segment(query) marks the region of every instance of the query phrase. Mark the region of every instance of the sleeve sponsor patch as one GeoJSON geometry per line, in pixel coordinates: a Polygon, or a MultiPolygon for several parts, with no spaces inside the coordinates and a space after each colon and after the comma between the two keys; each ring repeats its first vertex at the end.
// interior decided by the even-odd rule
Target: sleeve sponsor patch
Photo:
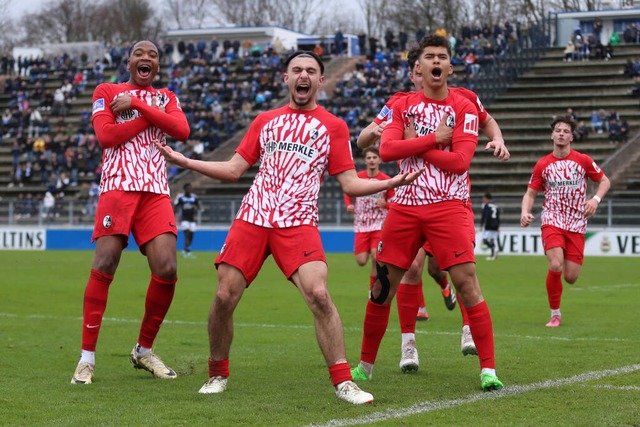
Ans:
{"type": "Polygon", "coordinates": [[[100,111],[104,111],[105,109],[105,102],[104,98],[100,98],[93,102],[92,109],[92,114],[94,114],[100,111]]]}
{"type": "Polygon", "coordinates": [[[377,119],[381,121],[386,121],[391,122],[392,116],[392,110],[385,105],[380,111],[378,114],[377,119]]]}
{"type": "Polygon", "coordinates": [[[478,136],[478,131],[479,123],[478,116],[473,114],[468,114],[468,112],[465,116],[463,131],[465,133],[471,134],[477,136],[478,136]]]}

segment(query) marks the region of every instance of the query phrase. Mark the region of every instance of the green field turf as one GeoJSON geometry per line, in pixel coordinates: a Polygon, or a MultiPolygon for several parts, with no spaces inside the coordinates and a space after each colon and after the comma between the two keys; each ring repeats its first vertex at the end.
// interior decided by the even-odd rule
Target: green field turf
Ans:
{"type": "MultiPolygon", "coordinates": [[[[372,382],[360,385],[376,397],[373,405],[353,406],[336,399],[314,335],[312,317],[295,288],[285,280],[270,259],[245,295],[235,315],[235,336],[230,359],[231,375],[227,391],[221,395],[199,395],[197,391],[207,378],[208,345],[206,319],[215,288],[214,253],[197,253],[197,260],[179,259],[179,281],[173,305],[156,341],[156,352],[180,375],[175,381],[155,380],[149,373],[134,370],[128,359],[138,333],[149,274],[145,259],[136,252],[125,252],[109,296],[109,302],[98,345],[96,371],[93,385],[75,386],[68,384],[79,356],[83,293],[93,253],[78,251],[23,252],[3,251],[0,271],[0,425],[34,426],[145,425],[187,426],[202,425],[302,426],[307,425],[464,425],[566,425],[603,426],[640,425],[640,277],[637,258],[587,258],[578,284],[565,286],[562,309],[563,325],[557,329],[544,328],[549,316],[545,290],[546,262],[542,257],[502,257],[493,262],[478,260],[478,274],[493,317],[498,375],[507,387],[500,392],[484,393],[480,390],[478,358],[460,354],[460,313],[445,308],[437,286],[425,275],[425,290],[431,321],[418,323],[417,339],[421,365],[417,374],[402,374],[399,369],[400,335],[395,307],[379,354],[372,382]]],[[[349,254],[328,254],[330,291],[343,319],[349,361],[353,366],[358,360],[368,285],[368,268],[359,268],[349,254]]]]}

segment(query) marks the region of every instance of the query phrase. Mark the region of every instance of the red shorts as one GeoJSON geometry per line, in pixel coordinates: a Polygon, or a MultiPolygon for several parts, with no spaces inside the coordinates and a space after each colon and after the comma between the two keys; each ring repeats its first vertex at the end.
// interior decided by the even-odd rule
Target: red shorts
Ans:
{"type": "Polygon", "coordinates": [[[322,261],[326,263],[324,251],[318,228],[314,226],[301,226],[286,228],[268,228],[259,226],[240,220],[234,220],[226,238],[225,242],[215,262],[216,267],[223,263],[228,264],[240,270],[247,282],[247,286],[255,279],[267,257],[271,254],[279,267],[289,280],[301,265],[313,261],[322,261]]]}
{"type": "Polygon", "coordinates": [[[441,203],[417,206],[407,206],[392,204],[387,216],[383,230],[381,243],[376,259],[382,262],[391,264],[403,269],[408,270],[419,248],[424,245],[426,240],[430,245],[429,253],[435,256],[441,269],[445,270],[452,266],[469,262],[475,262],[474,250],[475,236],[475,229],[472,237],[470,230],[474,229],[473,222],[473,215],[463,201],[446,201],[441,203]]]}
{"type": "Polygon", "coordinates": [[[382,233],[381,229],[377,231],[365,232],[356,232],[354,238],[354,254],[365,253],[369,253],[373,249],[377,249],[379,241],[381,240],[382,233]]]}
{"type": "MultiPolygon", "coordinates": [[[[425,252],[426,252],[427,256],[432,257],[434,256],[432,251],[431,244],[427,240],[422,247],[425,252]]],[[[475,226],[473,221],[470,222],[469,235],[474,243],[475,248],[475,243],[476,233],[475,226]]],[[[474,215],[470,199],[467,204],[467,208],[468,208],[472,219],[474,219],[474,215]]]]}
{"type": "Polygon", "coordinates": [[[135,240],[144,255],[143,245],[159,235],[166,233],[178,234],[172,202],[168,195],[143,192],[134,192],[113,190],[100,195],[96,212],[92,242],[101,237],[119,235],[124,236],[124,245],[127,246],[129,234],[132,233],[135,240]]]}
{"type": "Polygon", "coordinates": [[[583,264],[585,241],[585,235],[581,233],[572,232],[549,225],[544,225],[541,229],[541,234],[543,247],[546,253],[547,250],[558,247],[562,248],[564,252],[564,259],[581,265],[583,264]]]}

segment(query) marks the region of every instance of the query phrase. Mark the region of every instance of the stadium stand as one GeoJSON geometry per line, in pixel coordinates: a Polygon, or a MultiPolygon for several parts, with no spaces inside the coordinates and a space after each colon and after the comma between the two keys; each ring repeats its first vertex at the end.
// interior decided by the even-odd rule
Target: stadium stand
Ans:
{"type": "MultiPolygon", "coordinates": [[[[546,49],[546,53],[509,85],[507,90],[485,101],[487,108],[499,123],[512,156],[508,164],[501,164],[482,149],[486,140],[482,138],[471,169],[473,196],[491,192],[504,209],[504,223],[514,223],[519,213],[519,203],[535,161],[550,151],[548,126],[553,116],[572,108],[577,119],[589,122],[591,112],[598,109],[613,110],[630,125],[629,143],[610,144],[606,134],[591,133],[575,146],[604,166],[612,162],[607,172],[614,180],[613,196],[640,198],[640,180],[630,159],[638,159],[636,136],[640,127],[640,114],[637,97],[632,95],[634,80],[624,73],[626,63],[640,58],[640,45],[617,45],[613,59],[565,62],[562,47],[546,49]]],[[[0,94],[0,112],[9,112],[3,124],[0,146],[0,197],[5,201],[32,199],[28,204],[38,206],[49,188],[57,195],[56,184],[64,186],[64,200],[75,202],[65,209],[74,210],[76,223],[90,223],[92,187],[99,173],[99,150],[90,150],[92,137],[87,114],[94,86],[102,80],[118,81],[125,78],[122,67],[82,63],[78,58],[57,57],[30,67],[21,78],[9,75],[1,76],[5,93],[0,94]],[[65,171],[68,178],[40,179],[40,166],[34,161],[31,182],[17,183],[15,177],[16,142],[22,143],[29,130],[29,118],[18,119],[26,97],[30,109],[39,106],[43,121],[42,133],[49,135],[50,143],[64,161],[66,151],[82,153],[77,172],[65,171]],[[56,104],[52,94],[66,86],[70,94],[68,103],[56,104]],[[22,140],[17,134],[22,127],[22,140]]],[[[286,101],[280,78],[281,55],[261,52],[239,58],[195,53],[176,62],[167,62],[163,67],[165,83],[178,93],[192,125],[192,137],[184,143],[175,142],[176,148],[191,155],[212,160],[229,159],[242,136],[245,126],[262,110],[280,105],[286,101]]],[[[407,77],[406,63],[401,53],[389,52],[383,57],[327,57],[326,81],[327,109],[344,118],[350,126],[355,159],[360,157],[355,142],[357,135],[372,119],[393,92],[411,90],[407,77]]],[[[177,192],[188,180],[205,202],[215,199],[202,216],[204,223],[224,223],[250,185],[257,168],[254,167],[237,183],[219,183],[189,172],[171,170],[173,193],[177,192]]],[[[321,221],[347,224],[351,219],[335,204],[342,196],[338,184],[327,176],[321,192],[321,221]]],[[[470,77],[465,63],[456,64],[453,79],[462,85],[475,86],[475,70],[470,77]]],[[[11,212],[4,202],[0,207],[0,218],[8,218],[11,212]]],[[[19,164],[26,165],[27,155],[23,149],[17,156],[19,164]]],[[[395,165],[389,164],[383,166],[386,173],[395,173],[395,165]]],[[[114,52],[115,58],[127,52],[114,52]]],[[[455,56],[464,57],[461,50],[455,56]]],[[[44,169],[54,168],[50,163],[44,169]]]]}

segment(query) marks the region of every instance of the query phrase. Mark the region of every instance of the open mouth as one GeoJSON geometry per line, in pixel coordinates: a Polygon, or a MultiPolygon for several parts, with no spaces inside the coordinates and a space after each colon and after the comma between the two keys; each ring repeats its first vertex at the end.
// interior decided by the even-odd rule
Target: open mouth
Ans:
{"type": "Polygon", "coordinates": [[[442,69],[438,68],[434,68],[431,73],[433,77],[440,78],[442,74],[442,69]]]}
{"type": "Polygon", "coordinates": [[[301,95],[305,95],[309,93],[310,87],[309,85],[305,84],[300,84],[296,86],[296,92],[301,95]]]}
{"type": "Polygon", "coordinates": [[[145,78],[150,76],[152,70],[150,66],[146,64],[142,64],[137,68],[138,74],[141,76],[139,77],[145,78]]]}

